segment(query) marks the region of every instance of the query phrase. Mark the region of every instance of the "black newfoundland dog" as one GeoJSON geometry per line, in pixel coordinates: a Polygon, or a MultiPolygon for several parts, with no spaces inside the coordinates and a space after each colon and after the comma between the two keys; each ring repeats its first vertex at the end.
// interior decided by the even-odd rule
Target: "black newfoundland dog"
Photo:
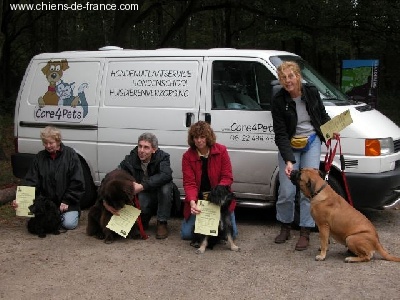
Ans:
{"type": "Polygon", "coordinates": [[[240,251],[240,248],[234,244],[233,237],[233,227],[231,221],[231,212],[229,211],[229,207],[235,195],[229,190],[231,189],[227,186],[218,185],[212,189],[209,195],[207,200],[219,206],[221,210],[221,216],[219,224],[218,232],[218,236],[211,236],[199,234],[193,232],[193,239],[191,244],[198,248],[195,253],[200,254],[204,253],[206,248],[213,249],[214,246],[222,241],[222,242],[227,241],[229,248],[233,251],[240,251]]]}
{"type": "Polygon", "coordinates": [[[33,218],[29,219],[27,226],[29,232],[33,234],[37,234],[41,238],[45,238],[48,233],[54,234],[56,235],[60,234],[60,229],[62,221],[62,216],[60,211],[56,204],[51,200],[43,196],[39,196],[34,200],[33,205],[29,206],[29,210],[34,214],[33,218]]]}
{"type": "MultiPolygon", "coordinates": [[[[104,242],[109,244],[114,242],[114,241],[119,235],[106,227],[113,214],[104,208],[103,201],[116,210],[120,210],[127,204],[131,205],[134,204],[134,188],[132,183],[136,180],[124,170],[116,169],[107,174],[103,180],[99,189],[98,198],[95,204],[90,209],[88,215],[88,222],[86,230],[87,235],[94,236],[99,239],[104,239],[104,242]]],[[[137,234],[136,222],[127,236],[132,237],[137,234]]]]}

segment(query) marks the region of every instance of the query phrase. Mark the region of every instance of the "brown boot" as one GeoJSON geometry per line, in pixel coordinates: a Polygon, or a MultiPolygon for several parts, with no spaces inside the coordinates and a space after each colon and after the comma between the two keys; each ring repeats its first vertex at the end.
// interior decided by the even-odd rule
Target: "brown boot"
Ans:
{"type": "Polygon", "coordinates": [[[305,227],[301,227],[300,232],[300,236],[298,241],[295,247],[295,250],[300,251],[306,250],[308,248],[309,244],[310,229],[305,227]]]}
{"type": "Polygon", "coordinates": [[[156,236],[157,239],[164,239],[168,237],[168,231],[167,222],[165,221],[157,221],[157,225],[156,236]]]}
{"type": "Polygon", "coordinates": [[[291,227],[290,224],[281,223],[281,230],[278,236],[276,236],[274,241],[279,244],[284,243],[289,239],[290,235],[290,231],[291,227]]]}

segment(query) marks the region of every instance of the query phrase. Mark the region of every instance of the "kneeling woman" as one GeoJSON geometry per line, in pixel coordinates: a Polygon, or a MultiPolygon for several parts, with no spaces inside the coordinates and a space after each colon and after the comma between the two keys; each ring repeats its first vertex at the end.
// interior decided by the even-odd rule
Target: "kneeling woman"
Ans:
{"type": "MultiPolygon", "coordinates": [[[[209,192],[210,190],[218,185],[231,186],[233,182],[232,169],[230,158],[226,146],[216,143],[216,136],[209,124],[203,121],[199,121],[191,126],[188,132],[188,144],[190,147],[183,155],[182,161],[183,183],[185,194],[185,200],[183,213],[184,217],[181,228],[181,238],[185,240],[192,239],[196,215],[202,212],[197,209],[197,199],[203,199],[203,193],[209,192]]],[[[233,228],[233,239],[238,235],[234,212],[236,202],[233,200],[229,208],[231,212],[231,221],[233,228]]]]}
{"type": "MultiPolygon", "coordinates": [[[[75,150],[63,144],[61,137],[61,132],[56,127],[48,126],[42,130],[40,135],[44,149],[37,153],[30,168],[21,184],[27,186],[32,186],[36,188],[36,197],[41,196],[52,200],[59,208],[62,215],[62,225],[66,230],[71,230],[77,228],[80,212],[80,201],[84,194],[85,190],[83,172],[79,158],[75,150]]],[[[11,205],[15,208],[18,206],[15,199],[11,205]]]]}

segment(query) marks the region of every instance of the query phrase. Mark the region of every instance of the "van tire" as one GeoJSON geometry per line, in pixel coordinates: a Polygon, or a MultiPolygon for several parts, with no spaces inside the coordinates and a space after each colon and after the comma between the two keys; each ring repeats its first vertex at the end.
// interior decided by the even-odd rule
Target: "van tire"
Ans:
{"type": "Polygon", "coordinates": [[[89,169],[86,163],[82,161],[81,161],[85,186],[85,193],[80,203],[80,208],[83,210],[91,207],[95,202],[97,196],[97,192],[96,187],[93,182],[89,169]]]}

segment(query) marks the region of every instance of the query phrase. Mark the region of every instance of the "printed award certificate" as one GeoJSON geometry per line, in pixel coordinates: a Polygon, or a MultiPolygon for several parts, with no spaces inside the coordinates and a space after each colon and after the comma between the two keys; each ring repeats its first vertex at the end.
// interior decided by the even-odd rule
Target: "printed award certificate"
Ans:
{"type": "Polygon", "coordinates": [[[202,210],[200,214],[196,215],[195,228],[194,232],[196,233],[213,236],[218,236],[218,227],[220,219],[220,207],[217,205],[205,200],[198,200],[197,206],[202,210]]]}
{"type": "Polygon", "coordinates": [[[17,187],[16,196],[16,201],[18,205],[17,209],[16,210],[16,216],[30,217],[34,217],[34,214],[29,210],[29,206],[32,205],[35,198],[35,187],[27,186],[19,186],[17,187]]]}
{"type": "Polygon", "coordinates": [[[120,216],[114,215],[112,216],[109,222],[106,227],[120,235],[125,238],[126,238],[130,231],[136,220],[140,214],[141,211],[134,207],[130,205],[125,205],[119,212],[120,216]]]}
{"type": "Polygon", "coordinates": [[[342,113],[336,116],[329,121],[322,125],[320,128],[326,140],[327,140],[333,137],[333,133],[338,133],[353,122],[349,110],[347,110],[342,113]]]}

